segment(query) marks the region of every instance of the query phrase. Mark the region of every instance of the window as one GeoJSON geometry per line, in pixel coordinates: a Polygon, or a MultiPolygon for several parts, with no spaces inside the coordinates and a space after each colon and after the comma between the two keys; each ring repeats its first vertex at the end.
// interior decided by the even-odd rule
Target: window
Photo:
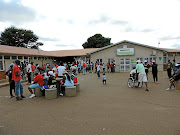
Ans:
{"type": "Polygon", "coordinates": [[[102,64],[102,59],[97,59],[96,62],[102,64]]]}
{"type": "Polygon", "coordinates": [[[17,56],[19,57],[17,58],[22,60],[24,58],[21,56],[17,56]]]}
{"type": "Polygon", "coordinates": [[[163,63],[166,64],[167,62],[167,57],[165,55],[163,58],[163,63]]]}
{"type": "Polygon", "coordinates": [[[38,57],[38,60],[41,60],[41,57],[38,57]]]}
{"type": "Polygon", "coordinates": [[[10,59],[10,56],[4,56],[4,59],[10,59]]]}
{"type": "Polygon", "coordinates": [[[156,58],[155,57],[151,57],[150,60],[151,63],[153,60],[156,62],[156,58]]]}
{"type": "Polygon", "coordinates": [[[139,61],[143,62],[143,58],[136,58],[136,60],[141,60],[139,61]]]}
{"type": "Polygon", "coordinates": [[[114,59],[112,58],[110,59],[108,59],[108,63],[114,62],[114,59]]]}
{"type": "Polygon", "coordinates": [[[3,60],[1,55],[0,58],[0,71],[3,70],[3,60]]]}
{"type": "Polygon", "coordinates": [[[25,58],[23,59],[28,60],[28,57],[26,56],[23,57],[25,58]]]}
{"type": "Polygon", "coordinates": [[[36,58],[38,57],[34,57],[34,60],[38,59],[36,58]]]}
{"type": "Polygon", "coordinates": [[[12,56],[12,60],[16,60],[17,58],[17,56],[12,56]]]}

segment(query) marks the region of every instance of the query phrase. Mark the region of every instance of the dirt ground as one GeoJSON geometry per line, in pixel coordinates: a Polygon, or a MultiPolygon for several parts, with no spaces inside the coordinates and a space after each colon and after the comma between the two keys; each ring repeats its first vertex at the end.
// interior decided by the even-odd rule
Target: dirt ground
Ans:
{"type": "MultiPolygon", "coordinates": [[[[0,88],[0,135],[180,135],[180,91],[175,90],[165,91],[169,84],[166,72],[161,72],[158,74],[159,80],[159,84],[152,83],[152,74],[149,75],[149,83],[148,83],[150,91],[148,92],[145,91],[145,85],[141,88],[128,88],[127,85],[128,73],[107,73],[107,85],[102,85],[102,78],[97,78],[96,73],[89,73],[85,75],[78,75],[81,90],[76,97],[59,97],[53,100],[47,100],[42,97],[36,97],[32,99],[27,98],[23,100],[21,101],[16,101],[15,98],[9,99],[9,87],[0,88]]],[[[28,98],[29,94],[26,84],[23,84],[24,88],[24,95],[28,98]]]]}

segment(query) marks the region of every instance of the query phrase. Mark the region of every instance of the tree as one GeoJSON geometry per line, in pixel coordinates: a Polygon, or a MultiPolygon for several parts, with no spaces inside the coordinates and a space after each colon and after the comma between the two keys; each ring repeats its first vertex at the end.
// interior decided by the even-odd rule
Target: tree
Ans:
{"type": "Polygon", "coordinates": [[[38,49],[40,45],[41,46],[44,44],[40,42],[37,42],[38,38],[31,30],[20,29],[13,27],[8,27],[10,28],[6,28],[1,34],[0,39],[0,45],[6,45],[10,46],[23,47],[27,48],[38,49]]]}
{"type": "Polygon", "coordinates": [[[104,37],[100,34],[95,34],[95,35],[87,39],[87,43],[86,41],[83,45],[82,44],[83,48],[99,48],[112,44],[110,42],[111,38],[106,38],[104,37]]]}

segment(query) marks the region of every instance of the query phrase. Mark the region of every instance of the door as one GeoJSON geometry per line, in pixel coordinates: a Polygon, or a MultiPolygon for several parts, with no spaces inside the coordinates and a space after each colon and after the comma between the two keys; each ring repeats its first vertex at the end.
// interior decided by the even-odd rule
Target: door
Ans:
{"type": "Polygon", "coordinates": [[[131,65],[130,60],[131,59],[124,58],[120,59],[120,72],[130,72],[130,71],[131,67],[130,69],[131,65]]]}

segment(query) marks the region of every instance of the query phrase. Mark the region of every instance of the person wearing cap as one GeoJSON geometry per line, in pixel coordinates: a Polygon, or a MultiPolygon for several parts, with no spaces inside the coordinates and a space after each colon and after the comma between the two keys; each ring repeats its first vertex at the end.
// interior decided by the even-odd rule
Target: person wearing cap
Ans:
{"type": "Polygon", "coordinates": [[[178,67],[177,73],[171,78],[170,79],[170,87],[165,90],[171,90],[173,85],[174,85],[174,89],[175,87],[174,82],[180,80],[180,64],[177,64],[174,66],[178,67]]]}
{"type": "Polygon", "coordinates": [[[34,83],[28,87],[29,90],[31,94],[29,97],[30,98],[36,97],[35,96],[35,95],[32,90],[33,89],[34,89],[38,87],[42,87],[40,86],[44,85],[43,77],[40,73],[39,75],[37,71],[35,71],[35,74],[34,83]]]}
{"type": "Polygon", "coordinates": [[[149,65],[147,60],[145,60],[144,63],[145,72],[147,77],[147,81],[148,79],[148,73],[150,66],[151,65],[149,65]]]}
{"type": "Polygon", "coordinates": [[[146,86],[146,90],[144,91],[149,91],[148,88],[147,83],[147,79],[144,67],[140,60],[135,61],[137,62],[136,69],[137,70],[139,74],[138,75],[138,86],[136,87],[139,87],[140,82],[144,82],[146,86]]]}
{"type": "Polygon", "coordinates": [[[21,82],[21,73],[19,68],[20,62],[21,61],[17,60],[15,61],[15,65],[13,65],[12,72],[12,80],[14,80],[15,84],[15,94],[16,100],[23,100],[21,99],[26,97],[23,96],[23,86],[21,82]],[[20,95],[21,95],[19,98],[19,88],[20,90],[20,95]]]}
{"type": "Polygon", "coordinates": [[[135,65],[131,68],[133,68],[130,73],[130,77],[132,77],[137,73],[139,72],[136,70],[136,66],[135,65]]]}
{"type": "Polygon", "coordinates": [[[15,83],[13,79],[12,81],[12,70],[14,63],[11,63],[7,72],[6,71],[6,75],[9,77],[10,91],[10,95],[12,99],[14,97],[12,93],[13,88],[14,90],[14,94],[15,92],[15,83]]]}
{"type": "Polygon", "coordinates": [[[56,79],[54,75],[53,71],[49,71],[48,74],[49,74],[48,85],[56,85],[56,79]]]}
{"type": "Polygon", "coordinates": [[[63,72],[63,78],[62,83],[63,81],[64,85],[61,85],[60,97],[61,95],[62,97],[64,93],[65,95],[65,87],[69,87],[74,86],[74,82],[71,75],[70,77],[68,73],[65,69],[63,72]]]}
{"type": "Polygon", "coordinates": [[[158,70],[157,68],[158,64],[154,61],[156,60],[151,61],[153,62],[151,66],[152,68],[153,80],[154,84],[156,82],[158,85],[158,76],[157,78],[158,70]]]}

